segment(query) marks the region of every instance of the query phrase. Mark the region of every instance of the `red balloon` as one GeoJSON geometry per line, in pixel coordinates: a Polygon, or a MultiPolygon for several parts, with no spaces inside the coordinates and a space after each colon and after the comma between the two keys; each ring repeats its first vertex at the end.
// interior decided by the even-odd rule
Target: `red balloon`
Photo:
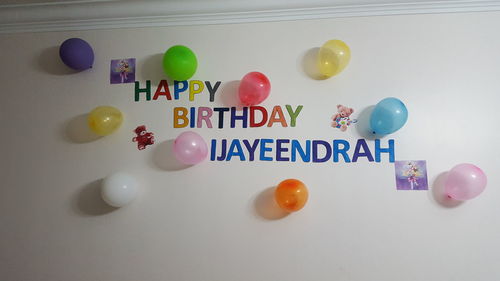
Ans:
{"type": "Polygon", "coordinates": [[[259,72],[250,72],[244,76],[240,82],[239,89],[239,98],[242,104],[247,106],[256,105],[264,101],[269,95],[271,86],[268,78],[263,74],[259,72]]]}

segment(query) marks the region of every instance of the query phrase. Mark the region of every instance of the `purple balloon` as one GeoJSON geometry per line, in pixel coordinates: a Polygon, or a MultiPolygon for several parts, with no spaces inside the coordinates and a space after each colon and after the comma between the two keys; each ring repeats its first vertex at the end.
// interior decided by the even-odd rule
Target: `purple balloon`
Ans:
{"type": "Polygon", "coordinates": [[[207,145],[204,140],[200,135],[196,133],[191,131],[187,131],[180,134],[175,140],[173,146],[173,151],[176,158],[181,162],[185,164],[192,165],[197,164],[203,161],[207,157],[208,153],[208,149],[207,145]]]}
{"type": "Polygon", "coordinates": [[[487,178],[484,172],[480,168],[476,166],[471,164],[464,163],[456,166],[451,169],[448,174],[445,183],[445,193],[450,197],[457,200],[468,200],[473,198],[477,196],[482,193],[486,186],[487,182],[487,178]]]}
{"type": "Polygon", "coordinates": [[[94,54],[91,46],[87,42],[82,39],[78,38],[70,38],[62,43],[59,49],[59,53],[62,60],[67,66],[73,69],[78,70],[85,70],[91,68],[93,64],[94,58],[94,54]]]}

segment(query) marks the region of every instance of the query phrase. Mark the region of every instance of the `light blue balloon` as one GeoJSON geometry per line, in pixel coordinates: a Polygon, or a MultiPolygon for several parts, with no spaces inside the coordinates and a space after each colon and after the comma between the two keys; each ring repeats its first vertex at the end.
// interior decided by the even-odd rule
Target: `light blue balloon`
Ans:
{"type": "Polygon", "coordinates": [[[370,124],[371,128],[375,134],[384,135],[393,133],[398,130],[406,123],[408,116],[408,112],[406,107],[402,101],[396,98],[390,97],[382,100],[377,104],[372,112],[370,120],[370,124]]]}

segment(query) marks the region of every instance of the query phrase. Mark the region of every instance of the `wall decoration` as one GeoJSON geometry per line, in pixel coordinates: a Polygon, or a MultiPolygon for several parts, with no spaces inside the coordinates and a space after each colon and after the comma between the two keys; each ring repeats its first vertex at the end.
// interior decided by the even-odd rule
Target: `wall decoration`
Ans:
{"type": "Polygon", "coordinates": [[[114,132],[122,125],[123,121],[123,115],[119,109],[109,106],[99,106],[94,109],[89,113],[88,118],[88,125],[91,130],[98,135],[103,136],[109,135],[114,132]]]}
{"type": "Polygon", "coordinates": [[[297,118],[302,110],[303,106],[299,105],[295,107],[288,105],[283,106],[277,105],[270,109],[266,109],[265,107],[257,106],[244,107],[239,110],[235,107],[201,107],[197,108],[193,107],[188,108],[184,107],[173,107],[173,128],[195,127],[200,128],[204,127],[211,128],[215,127],[221,129],[227,127],[234,128],[239,127],[243,128],[270,127],[276,126],[287,127],[295,127],[297,122],[297,118]]]}
{"type": "Polygon", "coordinates": [[[223,139],[219,140],[215,139],[211,139],[210,161],[230,161],[234,159],[241,161],[266,161],[316,163],[355,163],[362,158],[369,162],[381,162],[382,154],[387,154],[389,162],[394,162],[395,154],[395,143],[393,139],[388,140],[386,145],[382,148],[381,140],[377,139],[373,142],[373,147],[371,150],[365,139],[358,139],[353,150],[349,141],[342,139],[335,139],[331,141],[317,140],[277,139],[263,138],[261,139],[231,139],[233,140],[223,139]]]}
{"type": "Polygon", "coordinates": [[[262,73],[258,72],[250,72],[243,77],[240,82],[238,95],[240,100],[241,104],[248,106],[249,105],[255,105],[259,104],[265,100],[269,95],[271,88],[270,82],[268,78],[262,73]]]}
{"type": "Polygon", "coordinates": [[[334,76],[341,72],[348,64],[350,60],[351,56],[350,49],[346,43],[340,40],[328,40],[320,49],[318,55],[318,67],[320,74],[327,78],[334,76]]]}
{"type": "MultiPolygon", "coordinates": [[[[275,139],[267,138],[245,139],[222,139],[210,139],[210,161],[229,161],[233,160],[248,161],[272,161],[307,162],[320,163],[324,162],[337,163],[354,163],[363,158],[369,162],[381,162],[383,153],[387,155],[390,163],[394,162],[395,156],[395,142],[392,138],[383,143],[379,138],[370,143],[363,139],[359,139],[354,143],[341,139],[322,140],[318,139],[275,139]]],[[[303,111],[303,105],[276,105],[271,108],[267,108],[263,106],[227,107],[210,107],[206,106],[192,107],[176,106],[172,108],[173,118],[173,128],[261,128],[279,126],[284,127],[297,127],[303,111]]],[[[191,102],[204,98],[209,102],[214,103],[221,81],[214,82],[194,80],[188,81],[173,81],[173,89],[169,89],[168,80],[161,80],[152,98],[151,80],[146,80],[145,85],[136,80],[134,90],[134,101],[149,102],[153,101],[178,103],[184,100],[191,102]]],[[[346,122],[340,125],[339,129],[345,128],[358,120],[349,118],[354,109],[339,105],[338,110],[342,119],[337,123],[346,122]]],[[[195,164],[202,160],[193,161],[184,158],[192,154],[184,148],[178,150],[178,160],[187,164],[195,164]]],[[[251,73],[251,84],[260,88],[263,75],[251,73]]],[[[269,93],[265,92],[257,97],[264,97],[269,93]]],[[[266,85],[263,90],[270,89],[266,85]]]]}
{"type": "Polygon", "coordinates": [[[89,43],[82,39],[78,38],[70,38],[62,43],[59,49],[59,54],[62,61],[69,67],[76,70],[80,71],[88,69],[92,67],[94,60],[94,53],[89,43]]]}
{"type": "Polygon", "coordinates": [[[411,160],[409,161],[395,161],[396,186],[397,190],[427,190],[428,188],[427,170],[426,165],[426,161],[420,160],[417,161],[411,160]]]}
{"type": "Polygon", "coordinates": [[[132,176],[126,173],[122,172],[118,172],[113,174],[112,174],[103,179],[101,187],[101,195],[104,201],[110,205],[114,207],[122,207],[129,204],[136,198],[138,191],[139,185],[137,180],[132,176]]]}
{"type": "Polygon", "coordinates": [[[338,106],[337,104],[337,110],[338,112],[334,115],[332,117],[332,127],[337,128],[338,128],[342,131],[346,131],[348,127],[352,124],[357,122],[356,118],[355,120],[350,118],[351,114],[355,111],[353,109],[339,104],[338,106]]]}
{"type": "Polygon", "coordinates": [[[176,45],[168,49],[165,53],[163,59],[163,67],[166,75],[174,80],[183,81],[191,78],[195,73],[197,69],[198,64],[196,56],[192,50],[185,46],[180,45],[176,45]]]}
{"type": "Polygon", "coordinates": [[[406,122],[408,118],[408,111],[404,103],[400,100],[396,98],[390,97],[382,100],[376,105],[371,114],[370,121],[371,130],[372,128],[374,134],[385,135],[393,133],[401,128],[406,122]]]}
{"type": "Polygon", "coordinates": [[[137,146],[138,150],[143,150],[145,149],[147,145],[151,145],[155,143],[154,134],[151,132],[147,132],[146,125],[142,125],[137,127],[134,131],[135,132],[137,136],[132,139],[133,142],[137,142],[137,146]]]}
{"type": "Polygon", "coordinates": [[[196,133],[191,131],[187,131],[180,134],[175,140],[173,146],[173,151],[176,158],[181,162],[185,164],[192,165],[197,164],[201,162],[207,157],[208,153],[208,149],[207,145],[205,141],[200,135],[196,133]]]}
{"type": "Polygon", "coordinates": [[[199,94],[205,93],[204,90],[208,93],[210,102],[215,102],[215,96],[221,84],[221,80],[214,83],[207,81],[202,82],[198,80],[182,81],[173,80],[173,91],[169,90],[169,84],[167,80],[161,80],[158,85],[153,97],[151,97],[152,92],[151,85],[151,80],[146,80],[145,87],[141,88],[141,85],[139,81],[135,81],[134,96],[134,102],[140,102],[142,93],[145,101],[157,100],[164,101],[178,100],[182,98],[181,95],[183,96],[188,95],[190,101],[194,101],[199,94]],[[171,93],[173,92],[173,99],[171,93]]]}
{"type": "Polygon", "coordinates": [[[286,179],[280,183],[275,190],[275,199],[280,208],[288,212],[295,212],[300,210],[304,207],[308,200],[309,195],[308,190],[304,183],[296,179],[286,179]]]}
{"type": "Polygon", "coordinates": [[[487,178],[484,172],[478,167],[472,164],[467,163],[463,163],[455,166],[450,170],[445,181],[445,192],[449,197],[453,199],[462,201],[472,199],[476,197],[483,192],[486,186],[487,182],[487,178]]]}
{"type": "Polygon", "coordinates": [[[110,83],[113,84],[127,83],[131,83],[135,82],[136,58],[129,58],[127,59],[121,59],[111,60],[110,67],[110,83]]]}

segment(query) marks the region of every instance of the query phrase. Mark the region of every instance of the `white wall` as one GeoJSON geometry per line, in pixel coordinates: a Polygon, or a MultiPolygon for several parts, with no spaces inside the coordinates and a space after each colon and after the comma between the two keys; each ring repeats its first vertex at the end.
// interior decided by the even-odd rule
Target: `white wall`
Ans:
{"type": "Polygon", "coordinates": [[[0,280],[295,280],[497,280],[500,275],[498,180],[498,125],[500,45],[500,13],[487,13],[378,17],[288,22],[98,31],[0,35],[2,156],[0,167],[0,280]],[[386,96],[396,96],[405,101],[411,114],[407,125],[392,136],[396,141],[396,158],[402,160],[426,160],[433,191],[395,191],[393,163],[345,163],[209,162],[185,169],[175,163],[169,150],[171,142],[183,129],[173,129],[171,111],[174,106],[223,106],[231,103],[235,82],[252,70],[265,72],[272,81],[272,94],[263,106],[304,104],[297,128],[225,129],[195,129],[206,138],[274,138],[325,139],[344,138],[353,141],[364,136],[352,126],[346,134],[331,128],[329,119],[338,103],[355,107],[355,117],[362,119],[368,108],[386,96]],[[133,102],[133,84],[109,85],[109,59],[137,57],[139,81],[162,79],[161,54],[173,44],[189,45],[198,55],[200,68],[193,79],[224,82],[222,93],[213,105],[203,98],[192,104],[186,100],[174,102],[133,102]],[[480,197],[463,204],[439,203],[444,172],[460,162],[470,162],[482,167],[489,177],[488,187],[480,197]],[[304,65],[322,42],[338,37],[350,45],[353,55],[350,66],[337,77],[320,81],[312,79],[304,72],[304,65]],[[107,207],[98,197],[99,180],[113,171],[126,171],[138,177],[143,185],[141,196],[129,206],[116,210],[107,207]],[[285,216],[275,210],[271,200],[272,187],[290,176],[302,180],[310,189],[310,199],[303,211],[285,216]],[[57,55],[58,45],[68,37],[81,37],[91,43],[97,54],[93,70],[73,74],[62,65],[57,55]],[[125,113],[126,121],[118,133],[100,139],[93,138],[84,127],[85,114],[93,108],[105,104],[116,106],[125,113]],[[157,144],[141,152],[131,141],[133,128],[144,123],[156,134],[157,144]]]}

